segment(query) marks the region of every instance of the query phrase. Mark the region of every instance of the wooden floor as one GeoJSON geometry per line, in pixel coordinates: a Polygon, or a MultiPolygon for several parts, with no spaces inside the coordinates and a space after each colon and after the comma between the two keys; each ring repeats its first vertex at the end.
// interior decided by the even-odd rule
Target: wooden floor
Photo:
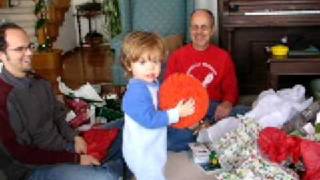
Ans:
{"type": "Polygon", "coordinates": [[[61,76],[63,81],[68,86],[73,89],[75,89],[88,82],[92,84],[112,84],[112,78],[111,67],[113,63],[113,52],[107,47],[100,47],[98,48],[86,48],[78,49],[72,52],[69,52],[62,56],[62,69],[58,70],[54,70],[42,69],[43,70],[36,69],[36,72],[40,74],[43,77],[51,82],[54,88],[55,92],[57,92],[57,84],[58,84],[56,80],[58,76],[61,76]]]}

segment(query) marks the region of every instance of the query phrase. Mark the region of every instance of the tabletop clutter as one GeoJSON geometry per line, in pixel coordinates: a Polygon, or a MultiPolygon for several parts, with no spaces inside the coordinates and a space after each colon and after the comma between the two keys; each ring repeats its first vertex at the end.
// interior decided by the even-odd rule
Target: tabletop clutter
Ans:
{"type": "Polygon", "coordinates": [[[94,86],[89,83],[86,83],[76,90],[70,89],[65,83],[61,81],[61,78],[58,78],[58,85],[60,92],[64,95],[64,99],[65,103],[70,110],[67,115],[66,121],[68,122],[71,127],[76,128],[81,131],[87,130],[94,126],[107,123],[115,120],[123,118],[123,113],[121,110],[121,102],[118,98],[116,94],[107,94],[101,97],[95,89],[94,86]]]}
{"type": "Polygon", "coordinates": [[[109,94],[102,98],[99,95],[91,84],[87,83],[76,90],[73,90],[66,86],[66,84],[61,81],[61,78],[58,78],[59,89],[64,96],[64,102],[69,109],[69,111],[67,114],[66,120],[71,127],[78,130],[82,135],[87,143],[88,147],[87,148],[88,154],[92,155],[97,159],[102,162],[107,156],[107,151],[112,145],[112,144],[116,139],[121,129],[115,128],[105,128],[103,125],[112,121],[114,121],[122,118],[123,116],[121,109],[120,101],[115,94],[109,94]]]}
{"type": "Polygon", "coordinates": [[[215,174],[216,178],[220,180],[232,179],[233,180],[238,180],[248,179],[253,180],[276,179],[296,179],[313,180],[320,179],[320,167],[319,163],[320,159],[320,123],[320,105],[318,101],[313,101],[313,98],[305,99],[305,88],[300,85],[295,85],[294,87],[275,91],[271,89],[261,92],[252,106],[252,110],[243,116],[239,117],[229,117],[220,121],[206,129],[202,129],[198,135],[197,142],[190,144],[194,162],[206,172],[215,174]]]}

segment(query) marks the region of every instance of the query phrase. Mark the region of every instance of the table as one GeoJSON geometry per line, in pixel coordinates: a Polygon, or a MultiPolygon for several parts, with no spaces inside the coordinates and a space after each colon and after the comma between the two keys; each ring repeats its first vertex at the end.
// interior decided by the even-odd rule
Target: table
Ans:
{"type": "Polygon", "coordinates": [[[277,89],[279,76],[286,75],[286,76],[295,75],[320,75],[320,57],[316,58],[290,58],[278,60],[273,58],[268,59],[269,69],[269,73],[268,84],[270,88],[277,89]]]}
{"type": "MultiPolygon", "coordinates": [[[[85,4],[81,5],[78,5],[76,8],[76,15],[78,27],[79,39],[79,43],[81,48],[82,48],[84,43],[82,39],[81,30],[81,17],[84,17],[88,19],[89,30],[89,34],[93,32],[92,30],[91,21],[92,21],[91,19],[101,15],[103,15],[103,11],[102,11],[101,7],[96,9],[85,9],[84,10],[83,5],[87,5],[85,4]]],[[[99,5],[99,3],[91,3],[92,5],[97,4],[95,5],[99,5]]],[[[89,4],[90,6],[90,3],[89,4]]]]}

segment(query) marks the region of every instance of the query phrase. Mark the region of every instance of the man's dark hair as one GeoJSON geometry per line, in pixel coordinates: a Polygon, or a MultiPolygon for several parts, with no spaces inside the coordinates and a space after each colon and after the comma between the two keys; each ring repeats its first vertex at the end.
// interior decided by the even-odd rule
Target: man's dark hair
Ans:
{"type": "Polygon", "coordinates": [[[212,12],[210,10],[206,9],[197,9],[193,11],[191,15],[191,18],[196,12],[201,11],[202,11],[208,14],[211,20],[212,26],[214,25],[214,16],[212,12]]]}
{"type": "Polygon", "coordinates": [[[18,25],[14,23],[11,23],[7,22],[9,23],[4,23],[0,25],[0,51],[5,51],[5,50],[7,47],[7,43],[5,39],[5,34],[8,29],[18,29],[23,31],[23,28],[18,25]]]}

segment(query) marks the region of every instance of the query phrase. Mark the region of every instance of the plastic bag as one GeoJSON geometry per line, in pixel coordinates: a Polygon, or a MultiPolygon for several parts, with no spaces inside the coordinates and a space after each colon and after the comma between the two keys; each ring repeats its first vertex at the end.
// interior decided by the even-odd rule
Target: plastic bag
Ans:
{"type": "Polygon", "coordinates": [[[206,142],[210,142],[214,143],[216,142],[226,134],[238,128],[238,127],[240,123],[240,119],[238,119],[234,117],[227,117],[229,118],[225,118],[219,121],[215,124],[208,128],[200,130],[199,134],[197,138],[197,142],[205,143],[206,142]]]}
{"type": "Polygon", "coordinates": [[[254,108],[244,116],[246,116],[257,120],[259,124],[263,127],[282,127],[282,125],[292,119],[295,115],[308,107],[314,99],[310,98],[306,101],[304,97],[305,89],[302,85],[296,85],[291,89],[283,89],[276,92],[271,89],[261,92],[254,104],[254,108]]]}

